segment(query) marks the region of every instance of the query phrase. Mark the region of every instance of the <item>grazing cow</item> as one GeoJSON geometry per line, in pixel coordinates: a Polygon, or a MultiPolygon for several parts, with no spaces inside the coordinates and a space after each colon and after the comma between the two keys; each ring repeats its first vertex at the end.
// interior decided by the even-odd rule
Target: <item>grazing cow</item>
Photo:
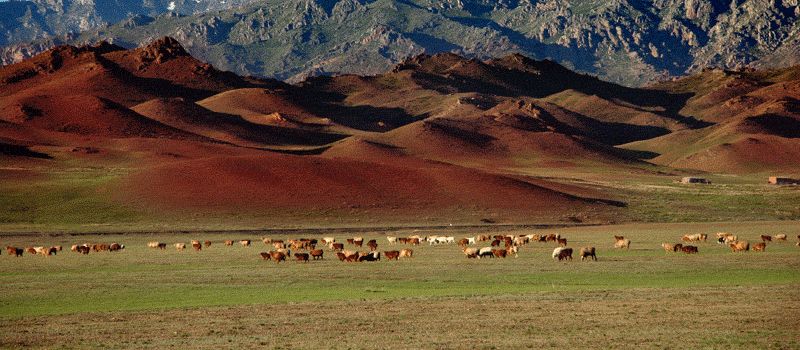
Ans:
{"type": "Polygon", "coordinates": [[[386,238],[389,244],[392,245],[396,244],[397,242],[397,237],[393,236],[387,236],[386,238]]]}
{"type": "Polygon", "coordinates": [[[344,244],[342,243],[330,243],[330,249],[334,251],[340,251],[344,250],[344,244]]]}
{"type": "Polygon", "coordinates": [[[358,260],[360,262],[366,261],[371,262],[380,260],[380,252],[372,252],[365,255],[359,257],[358,260]]]}
{"type": "Polygon", "coordinates": [[[272,244],[275,249],[284,249],[286,248],[286,244],[285,244],[281,241],[274,241],[272,244]]]}
{"type": "Polygon", "coordinates": [[[554,249],[552,256],[554,260],[559,260],[557,261],[566,260],[572,260],[572,255],[573,251],[572,248],[560,247],[558,247],[554,249]]]}
{"type": "MultiPolygon", "coordinates": [[[[148,248],[156,249],[160,247],[159,246],[160,242],[154,241],[150,241],[152,242],[148,242],[148,245],[147,243],[148,248]]],[[[73,247],[75,247],[74,245],[73,247]]]]}
{"type": "Polygon", "coordinates": [[[466,238],[467,240],[467,245],[472,245],[476,244],[476,237],[470,237],[466,238]]]}
{"type": "Polygon", "coordinates": [[[483,242],[488,241],[491,237],[488,235],[482,234],[484,235],[479,235],[477,240],[483,242]]]}
{"type": "Polygon", "coordinates": [[[508,255],[509,255],[513,254],[516,259],[518,256],[518,248],[517,246],[513,246],[508,248],[507,249],[508,255]]]}
{"type": "Polygon", "coordinates": [[[491,257],[489,258],[494,257],[494,255],[491,247],[483,247],[485,248],[481,248],[478,252],[478,258],[491,257]]]}
{"type": "Polygon", "coordinates": [[[272,238],[268,237],[262,237],[262,242],[266,245],[271,245],[272,243],[272,238]]]}
{"type": "MultiPolygon", "coordinates": [[[[77,252],[77,249],[78,245],[76,244],[71,246],[71,251],[76,252],[77,252]]],[[[148,243],[148,247],[150,247],[150,243],[148,243]]],[[[150,248],[155,248],[153,247],[152,247],[150,248]]]]}
{"type": "Polygon", "coordinates": [[[57,251],[61,252],[63,249],[64,248],[60,245],[55,246],[53,247],[57,249],[57,251]]]}
{"type": "Polygon", "coordinates": [[[281,261],[285,261],[286,257],[286,255],[282,252],[275,251],[271,251],[269,252],[270,256],[270,259],[276,262],[276,264],[280,263],[281,261]]]}
{"type": "Polygon", "coordinates": [[[467,246],[469,244],[469,240],[467,238],[463,238],[458,241],[458,245],[462,247],[467,246]]]}
{"type": "Polygon", "coordinates": [[[704,241],[707,237],[707,235],[703,234],[688,234],[682,236],[682,240],[685,242],[697,242],[704,241]]]}
{"type": "Polygon", "coordinates": [[[400,258],[412,258],[413,256],[414,251],[411,249],[402,249],[400,252],[400,258]]]}
{"type": "Polygon", "coordinates": [[[582,261],[587,258],[591,258],[592,260],[597,261],[596,252],[595,247],[588,246],[586,247],[581,247],[579,251],[579,255],[582,261]]]}
{"type": "Polygon", "coordinates": [[[619,241],[625,239],[625,237],[624,236],[620,236],[614,235],[615,241],[619,241]]]}
{"type": "Polygon", "coordinates": [[[420,243],[420,238],[409,238],[409,239],[408,243],[412,245],[419,245],[420,243]]]}
{"type": "Polygon", "coordinates": [[[558,238],[557,241],[559,246],[566,247],[567,243],[567,239],[565,238],[558,238]]]}
{"type": "Polygon", "coordinates": [[[363,238],[361,237],[354,237],[353,240],[353,244],[358,247],[362,247],[363,243],[363,238]]]}
{"type": "Polygon", "coordinates": [[[24,251],[22,248],[18,248],[10,246],[7,246],[6,249],[9,256],[21,257],[22,256],[24,251]]]}
{"type": "Polygon", "coordinates": [[[308,262],[309,258],[309,254],[307,253],[296,253],[294,254],[296,261],[301,262],[308,262]]]}
{"type": "Polygon", "coordinates": [[[251,240],[240,240],[240,244],[244,247],[249,247],[251,244],[251,240]]]}
{"type": "Polygon", "coordinates": [[[772,241],[772,237],[769,235],[761,235],[760,237],[763,243],[764,242],[770,242],[772,241]]]}
{"type": "Polygon", "coordinates": [[[625,238],[621,240],[617,240],[614,246],[616,248],[622,248],[629,249],[631,241],[628,239],[625,238]]]}
{"type": "Polygon", "coordinates": [[[369,247],[370,251],[374,251],[377,249],[378,245],[375,239],[368,241],[367,246],[369,247]]]}
{"type": "Polygon", "coordinates": [[[118,251],[124,249],[124,245],[121,245],[117,243],[112,243],[109,247],[109,251],[116,252],[114,251],[118,251]]]}
{"type": "Polygon", "coordinates": [[[345,261],[346,257],[346,255],[344,253],[340,252],[336,252],[337,257],[341,262],[345,261]]]}
{"type": "Polygon", "coordinates": [[[682,246],[681,249],[682,252],[688,254],[694,254],[698,253],[698,248],[694,246],[688,245],[684,246],[682,246]]]}
{"type": "Polygon", "coordinates": [[[186,244],[184,243],[177,243],[173,246],[175,246],[176,250],[181,251],[185,249],[186,248],[186,244]]]}
{"type": "Polygon", "coordinates": [[[469,248],[466,247],[462,248],[462,251],[468,258],[477,257],[479,250],[476,248],[469,248]]]}
{"type": "Polygon", "coordinates": [[[491,244],[492,247],[498,247],[500,245],[501,241],[496,239],[492,241],[491,244]]]}
{"type": "Polygon", "coordinates": [[[675,252],[675,245],[665,242],[661,245],[665,252],[675,252]]]}
{"type": "Polygon", "coordinates": [[[323,244],[329,245],[330,243],[334,243],[336,241],[334,237],[323,237],[321,240],[323,244]]]}
{"type": "Polygon", "coordinates": [[[28,254],[35,255],[37,254],[37,251],[32,247],[26,247],[25,250],[28,254]]]}
{"type": "Polygon", "coordinates": [[[502,258],[506,258],[508,251],[503,249],[494,249],[493,251],[492,249],[492,253],[495,257],[502,258]]]}
{"type": "Polygon", "coordinates": [[[735,242],[738,238],[734,235],[729,233],[725,233],[719,232],[721,233],[717,233],[718,241],[718,243],[723,244],[729,244],[735,242]]]}
{"type": "Polygon", "coordinates": [[[166,249],[167,245],[166,243],[159,243],[158,246],[158,248],[162,250],[166,249]]]}
{"type": "Polygon", "coordinates": [[[353,245],[354,244],[354,240],[353,238],[350,238],[346,239],[346,242],[349,244],[353,245]]]}
{"type": "Polygon", "coordinates": [[[749,246],[750,248],[749,242],[745,241],[735,241],[737,242],[730,243],[729,246],[732,250],[734,252],[750,251],[749,250],[749,246]]]}
{"type": "Polygon", "coordinates": [[[398,260],[400,255],[400,251],[399,251],[393,250],[395,251],[384,251],[384,256],[389,260],[398,260]]]}
{"type": "Polygon", "coordinates": [[[35,253],[33,254],[38,254],[45,255],[45,256],[49,255],[49,248],[39,246],[33,248],[35,253]]]}
{"type": "Polygon", "coordinates": [[[348,262],[359,262],[360,255],[357,253],[353,253],[351,254],[345,254],[345,261],[348,262]]]}
{"type": "Polygon", "coordinates": [[[192,246],[194,250],[199,252],[200,251],[202,250],[202,245],[199,243],[192,243],[192,246]]]}
{"type": "Polygon", "coordinates": [[[259,254],[263,260],[270,260],[271,258],[271,256],[269,252],[260,252],[259,254]]]}
{"type": "Polygon", "coordinates": [[[84,255],[88,255],[90,251],[90,247],[87,245],[82,245],[77,247],[77,252],[84,255]]]}
{"type": "Polygon", "coordinates": [[[315,250],[311,250],[310,253],[314,260],[321,259],[323,259],[324,251],[321,249],[313,249],[315,250]]]}
{"type": "Polygon", "coordinates": [[[766,244],[765,242],[761,242],[756,244],[753,246],[753,251],[765,252],[766,244]]]}
{"type": "Polygon", "coordinates": [[[778,234],[773,237],[778,241],[786,241],[787,239],[787,235],[785,234],[778,234]]]}
{"type": "Polygon", "coordinates": [[[224,244],[227,246],[232,246],[234,242],[232,241],[234,240],[225,240],[224,244]]]}
{"type": "Polygon", "coordinates": [[[209,240],[204,241],[204,244],[206,248],[211,247],[209,246],[213,243],[209,240]]]}
{"type": "Polygon", "coordinates": [[[200,244],[200,241],[198,240],[191,240],[190,244],[192,245],[196,244],[200,244]]]}

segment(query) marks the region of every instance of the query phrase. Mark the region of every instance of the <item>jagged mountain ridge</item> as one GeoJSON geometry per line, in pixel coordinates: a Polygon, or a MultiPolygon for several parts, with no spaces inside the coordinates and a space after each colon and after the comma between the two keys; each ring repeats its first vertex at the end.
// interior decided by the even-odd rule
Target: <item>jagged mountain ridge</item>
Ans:
{"type": "Polygon", "coordinates": [[[605,80],[631,85],[642,85],[671,76],[680,76],[711,65],[726,68],[787,66],[796,63],[800,37],[796,19],[800,11],[796,0],[774,1],[755,0],[705,2],[692,0],[614,1],[594,2],[590,1],[376,0],[294,0],[278,2],[249,0],[231,1],[224,4],[207,1],[182,1],[112,2],[99,6],[91,2],[0,2],[5,7],[50,8],[62,18],[57,24],[42,25],[53,22],[46,13],[39,16],[18,16],[1,24],[5,39],[2,60],[7,63],[21,59],[57,43],[81,43],[107,39],[126,47],[138,46],[164,35],[176,37],[195,56],[224,70],[299,82],[308,76],[349,73],[378,74],[409,57],[422,53],[454,52],[464,56],[484,59],[518,52],[537,59],[550,58],[570,68],[598,76],[605,80]],[[83,33],[55,38],[51,34],[77,31],[83,33]],[[33,29],[23,30],[8,23],[17,23],[33,29]]]}

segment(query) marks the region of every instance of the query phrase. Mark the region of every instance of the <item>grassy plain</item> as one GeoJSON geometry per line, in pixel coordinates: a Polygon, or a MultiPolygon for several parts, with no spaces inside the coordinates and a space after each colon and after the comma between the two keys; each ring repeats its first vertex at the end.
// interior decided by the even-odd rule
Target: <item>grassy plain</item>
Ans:
{"type": "MultiPolygon", "coordinates": [[[[327,252],[325,261],[277,264],[260,260],[257,253],[268,249],[259,241],[249,248],[219,244],[223,239],[258,238],[257,234],[248,235],[228,233],[65,235],[0,235],[2,245],[66,245],[83,242],[121,242],[128,247],[121,253],[93,253],[85,257],[67,251],[57,256],[0,257],[0,347],[43,347],[162,348],[170,346],[207,348],[264,346],[272,348],[373,348],[388,341],[398,348],[529,348],[582,344],[604,347],[696,348],[800,348],[800,318],[794,316],[800,309],[800,248],[795,245],[800,222],[761,222],[757,223],[640,224],[537,230],[562,233],[574,248],[591,244],[598,248],[599,262],[555,262],[549,257],[554,244],[533,243],[522,248],[519,258],[466,260],[455,245],[415,247],[415,259],[356,264],[341,263],[327,252]],[[790,242],[769,244],[766,252],[737,254],[713,242],[701,243],[699,255],[667,254],[658,245],[663,241],[677,242],[683,233],[729,231],[754,243],[760,234],[787,233],[790,242]],[[216,242],[202,252],[148,249],[145,245],[150,239],[171,243],[206,238],[216,242]],[[628,236],[634,243],[628,252],[611,249],[613,234],[628,236]]],[[[487,229],[425,231],[420,234],[445,234],[461,237],[497,230],[487,229]]],[[[388,249],[384,230],[358,235],[379,240],[381,250],[388,249]]],[[[298,236],[320,238],[324,233],[316,232],[298,236]]],[[[409,236],[410,229],[389,233],[409,236]]],[[[517,235],[533,231],[505,231],[517,235]]]]}

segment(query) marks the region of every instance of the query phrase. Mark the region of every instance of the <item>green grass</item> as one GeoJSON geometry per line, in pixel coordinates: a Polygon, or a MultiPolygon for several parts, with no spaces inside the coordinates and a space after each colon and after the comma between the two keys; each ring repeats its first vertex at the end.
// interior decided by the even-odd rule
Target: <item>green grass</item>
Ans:
{"type": "MultiPolygon", "coordinates": [[[[692,312],[697,320],[749,331],[745,333],[731,333],[711,327],[691,339],[695,347],[763,347],[768,340],[786,349],[799,346],[791,322],[765,327],[778,316],[780,305],[791,308],[798,306],[800,249],[791,241],[800,230],[798,222],[755,222],[749,223],[665,224],[639,224],[556,229],[537,232],[558,232],[568,239],[572,248],[593,244],[598,250],[598,262],[554,262],[550,257],[553,243],[532,243],[520,249],[520,258],[469,260],[453,245],[415,247],[415,259],[366,263],[341,263],[327,250],[325,261],[275,263],[261,260],[257,252],[268,250],[255,234],[234,233],[71,235],[0,235],[0,244],[22,246],[68,244],[84,242],[122,242],[128,247],[120,253],[95,253],[85,256],[66,251],[56,256],[0,257],[0,346],[47,347],[67,344],[93,334],[115,334],[115,338],[101,340],[96,347],[151,347],[180,346],[198,346],[345,347],[361,347],[361,341],[376,341],[374,331],[362,327],[381,327],[380,335],[414,341],[414,347],[472,347],[464,342],[466,334],[484,334],[481,347],[524,348],[523,338],[471,329],[481,323],[458,310],[473,310],[497,325],[506,323],[513,334],[532,332],[530,340],[546,347],[574,343],[599,330],[591,319],[603,318],[603,324],[620,324],[621,329],[609,329],[593,335],[621,347],[625,327],[641,327],[643,333],[636,335],[645,347],[675,347],[672,333],[682,333],[683,313],[692,312]],[[725,247],[711,242],[699,244],[699,255],[665,253],[659,246],[662,241],[677,242],[683,233],[704,232],[712,235],[719,231],[731,232],[754,243],[761,233],[787,233],[793,238],[788,242],[770,244],[765,253],[734,254],[725,247]],[[191,239],[210,239],[216,243],[201,252],[147,249],[146,241],[185,242],[191,239]],[[546,327],[536,319],[559,323],[565,339],[541,338],[534,327],[546,327]],[[462,337],[424,333],[436,323],[460,327],[452,331],[462,337]],[[284,344],[284,338],[264,337],[260,329],[305,334],[284,344]],[[614,235],[624,235],[633,241],[630,251],[611,248],[614,235]],[[254,247],[223,246],[220,240],[254,238],[254,247]],[[31,329],[57,340],[46,344],[26,332],[31,329]],[[563,320],[547,311],[562,308],[570,317],[563,320]],[[403,315],[405,328],[397,328],[398,320],[384,315],[403,315]],[[317,336],[321,332],[338,340],[328,344],[317,336]],[[422,310],[442,310],[443,319],[422,310]],[[763,293],[770,293],[770,305],[763,305],[763,293]],[[583,319],[580,312],[602,313],[583,319]],[[676,310],[676,314],[664,319],[666,310],[676,310]],[[729,309],[736,305],[746,306],[746,310],[729,309]],[[690,304],[679,301],[690,297],[690,304]]],[[[450,229],[420,234],[446,234],[458,237],[477,235],[478,230],[450,229]]],[[[378,239],[381,250],[389,249],[382,231],[362,235],[378,239]]],[[[412,230],[402,230],[397,235],[412,235],[412,230]]],[[[505,231],[517,235],[532,231],[505,231]]],[[[340,241],[350,235],[334,234],[340,241]]],[[[318,239],[323,234],[307,234],[318,239]]]]}

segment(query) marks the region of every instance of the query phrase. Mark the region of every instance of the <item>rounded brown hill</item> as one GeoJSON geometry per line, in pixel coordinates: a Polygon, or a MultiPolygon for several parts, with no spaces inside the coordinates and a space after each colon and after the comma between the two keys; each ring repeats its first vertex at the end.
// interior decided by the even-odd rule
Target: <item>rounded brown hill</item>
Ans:
{"type": "Polygon", "coordinates": [[[310,211],[332,211],[342,213],[354,210],[377,215],[456,215],[460,217],[488,215],[494,213],[505,218],[540,218],[567,213],[581,213],[595,219],[617,210],[616,203],[584,199],[555,191],[517,179],[439,163],[415,161],[409,163],[381,164],[342,159],[329,159],[312,156],[296,156],[266,153],[260,156],[222,157],[174,162],[144,170],[127,180],[116,191],[118,200],[128,203],[139,203],[146,207],[165,207],[171,209],[189,209],[196,212],[235,211],[261,211],[283,215],[299,214],[310,211]]]}

